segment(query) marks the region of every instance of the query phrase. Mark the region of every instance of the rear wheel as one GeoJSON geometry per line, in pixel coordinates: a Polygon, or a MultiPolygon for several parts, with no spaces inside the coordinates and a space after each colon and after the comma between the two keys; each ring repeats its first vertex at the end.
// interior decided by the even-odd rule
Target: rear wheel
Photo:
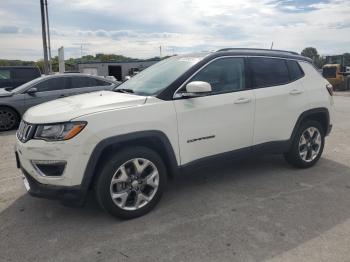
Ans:
{"type": "Polygon", "coordinates": [[[19,121],[19,117],[17,113],[12,109],[7,107],[0,107],[0,131],[5,131],[13,129],[18,125],[19,121]]]}
{"type": "Polygon", "coordinates": [[[160,200],[166,181],[166,169],[162,160],[158,154],[152,150],[144,147],[132,147],[118,152],[107,160],[99,176],[95,185],[96,197],[101,207],[109,213],[114,216],[125,219],[129,219],[141,216],[151,211],[160,200]]]}
{"type": "Polygon", "coordinates": [[[318,161],[322,154],[324,146],[324,131],[322,127],[318,121],[309,120],[302,124],[294,138],[290,151],[284,154],[286,161],[296,167],[303,168],[307,168],[312,166],[318,161]]]}

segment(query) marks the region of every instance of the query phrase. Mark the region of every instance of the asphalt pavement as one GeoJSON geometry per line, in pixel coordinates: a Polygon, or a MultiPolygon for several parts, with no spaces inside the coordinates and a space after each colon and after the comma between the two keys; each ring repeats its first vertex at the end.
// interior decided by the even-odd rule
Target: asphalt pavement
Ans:
{"type": "Polygon", "coordinates": [[[15,139],[15,131],[0,134],[0,261],[183,261],[333,261],[350,261],[350,96],[338,93],[335,97],[336,108],[333,131],[327,139],[324,153],[317,165],[310,169],[304,170],[295,169],[287,164],[281,155],[269,155],[233,163],[220,167],[212,167],[179,177],[170,183],[160,203],[154,211],[143,217],[127,221],[118,220],[101,211],[92,196],[84,208],[66,208],[56,201],[34,198],[26,194],[19,172],[16,168],[13,150],[15,139]]]}

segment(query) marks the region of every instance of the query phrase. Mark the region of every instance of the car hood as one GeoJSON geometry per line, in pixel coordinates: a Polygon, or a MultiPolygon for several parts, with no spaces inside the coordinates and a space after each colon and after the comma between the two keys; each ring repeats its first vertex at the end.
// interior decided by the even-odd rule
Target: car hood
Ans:
{"type": "Polygon", "coordinates": [[[4,88],[1,88],[0,91],[0,97],[8,97],[13,95],[14,94],[10,91],[8,91],[4,88]]]}
{"type": "Polygon", "coordinates": [[[43,123],[49,123],[69,121],[80,116],[103,111],[116,109],[135,106],[144,104],[146,100],[146,97],[129,94],[113,92],[114,91],[102,91],[79,95],[78,95],[51,101],[33,107],[28,110],[23,117],[24,120],[30,123],[38,124],[43,123]]]}

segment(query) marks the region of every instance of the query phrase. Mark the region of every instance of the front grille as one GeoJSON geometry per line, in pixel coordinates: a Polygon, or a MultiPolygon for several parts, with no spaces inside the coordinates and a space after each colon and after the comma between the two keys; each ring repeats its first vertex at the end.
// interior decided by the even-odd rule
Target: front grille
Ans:
{"type": "Polygon", "coordinates": [[[30,124],[22,120],[18,129],[17,133],[17,137],[20,141],[24,143],[31,139],[34,135],[35,129],[35,125],[30,124]]]}

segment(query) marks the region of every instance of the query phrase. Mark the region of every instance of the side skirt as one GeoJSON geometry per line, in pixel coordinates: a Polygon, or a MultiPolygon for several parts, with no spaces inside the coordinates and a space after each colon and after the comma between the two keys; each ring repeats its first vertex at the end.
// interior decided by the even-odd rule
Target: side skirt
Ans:
{"type": "Polygon", "coordinates": [[[232,161],[235,161],[243,159],[254,156],[268,154],[280,154],[288,151],[291,145],[290,139],[285,141],[274,141],[252,146],[223,153],[198,159],[183,165],[179,168],[181,173],[189,173],[201,168],[221,164],[228,163],[232,161]]]}

